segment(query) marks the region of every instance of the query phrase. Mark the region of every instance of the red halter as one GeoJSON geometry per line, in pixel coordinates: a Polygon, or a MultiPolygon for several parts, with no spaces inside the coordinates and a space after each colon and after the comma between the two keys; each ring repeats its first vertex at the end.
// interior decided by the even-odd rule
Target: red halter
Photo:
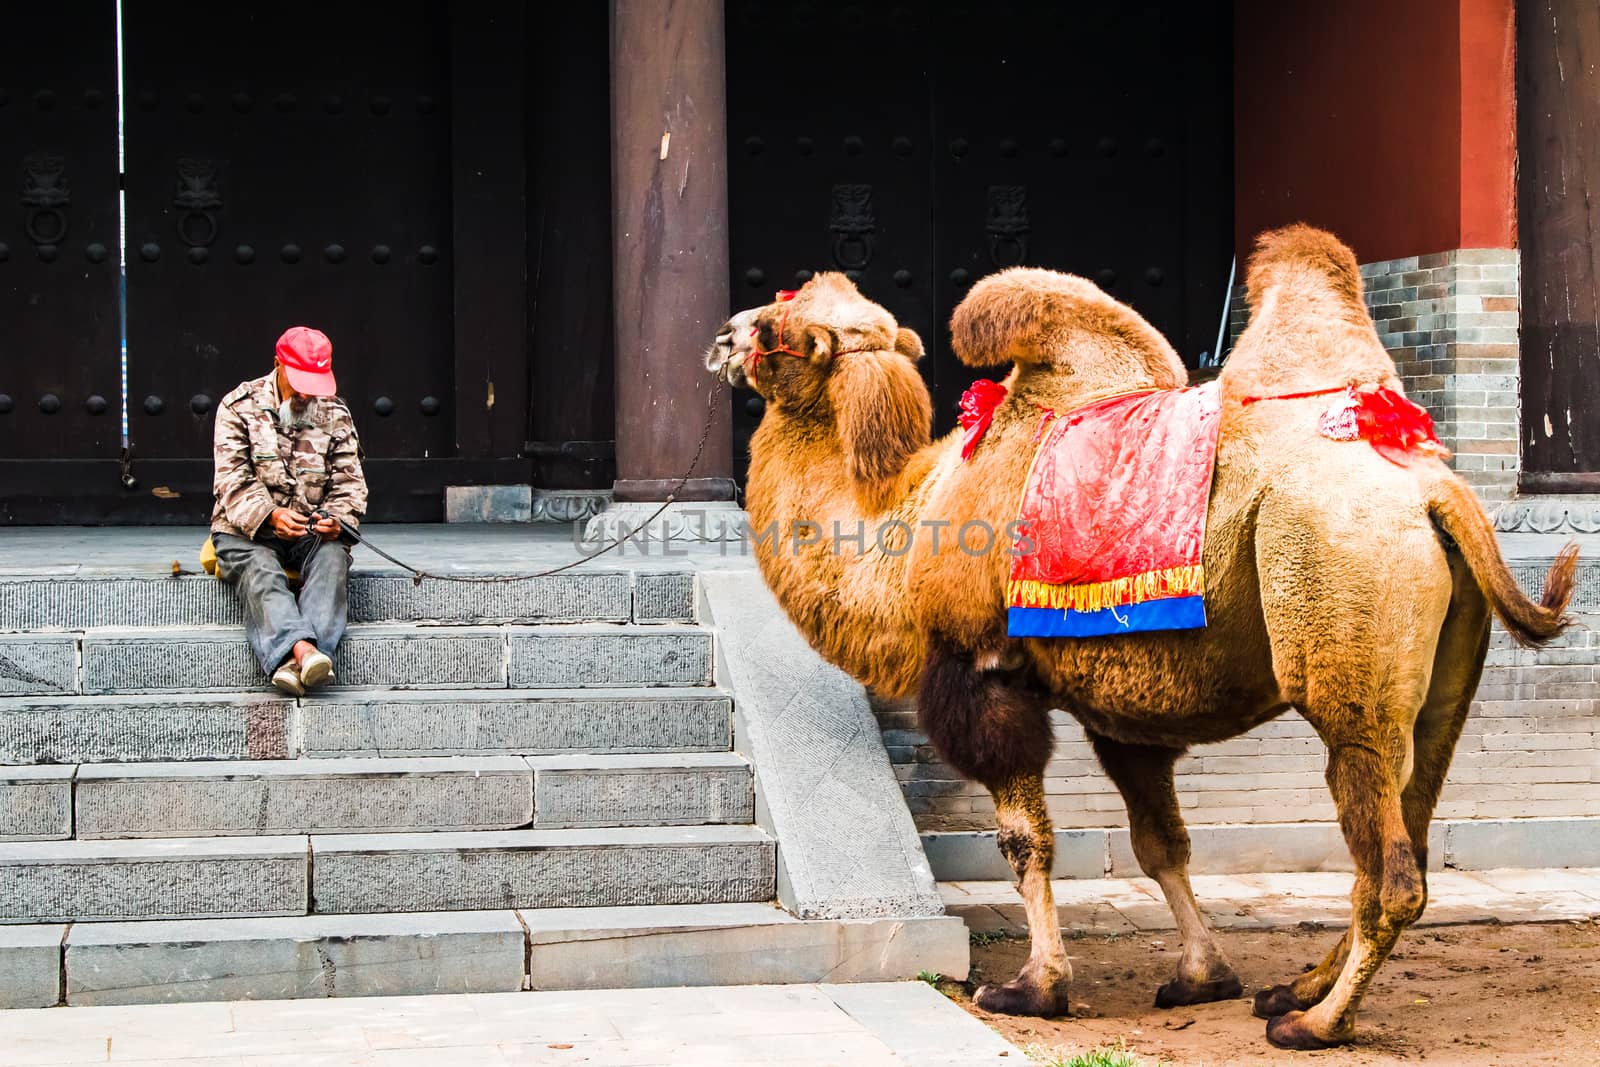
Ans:
{"type": "MultiPolygon", "coordinates": [[[[787,354],[799,358],[806,358],[806,354],[792,348],[786,343],[785,336],[787,321],[792,308],[786,308],[779,322],[777,343],[775,347],[764,350],[755,345],[745,363],[746,376],[754,383],[758,366],[763,357],[779,353],[787,354]]],[[[792,302],[797,294],[797,290],[783,290],[776,293],[775,302],[792,302]]],[[[866,347],[837,351],[834,356],[872,350],[866,347]]],[[[750,336],[755,339],[759,334],[759,327],[752,327],[750,336]]]]}
{"type": "MultiPolygon", "coordinates": [[[[789,347],[784,339],[785,328],[792,307],[785,309],[778,328],[778,343],[775,348],[763,350],[758,345],[753,347],[752,353],[746,362],[746,375],[754,382],[760,361],[765,356],[780,353],[788,354],[800,358],[805,358],[804,354],[789,347]]],[[[794,290],[778,291],[775,298],[776,302],[792,302],[798,292],[794,290]]],[[[759,336],[759,327],[752,327],[750,335],[753,339],[759,336]]]]}

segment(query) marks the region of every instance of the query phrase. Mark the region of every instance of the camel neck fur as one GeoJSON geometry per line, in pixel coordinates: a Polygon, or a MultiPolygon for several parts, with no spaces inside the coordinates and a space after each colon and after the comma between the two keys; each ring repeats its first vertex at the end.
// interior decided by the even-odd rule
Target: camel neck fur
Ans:
{"type": "Polygon", "coordinates": [[[916,646],[905,590],[910,554],[891,541],[918,522],[920,494],[944,454],[958,455],[959,444],[953,439],[927,444],[927,407],[923,401],[921,448],[905,449],[864,473],[859,455],[846,448],[836,421],[841,412],[814,409],[801,413],[770,406],[752,441],[747,496],[755,553],[765,579],[790,618],[825,658],[883,693],[905,693],[915,684],[916,646]]]}

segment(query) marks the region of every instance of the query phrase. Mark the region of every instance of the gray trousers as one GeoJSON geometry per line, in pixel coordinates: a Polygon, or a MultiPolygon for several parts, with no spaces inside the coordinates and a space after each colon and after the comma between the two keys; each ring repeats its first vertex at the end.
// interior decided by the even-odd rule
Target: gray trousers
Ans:
{"type": "Polygon", "coordinates": [[[213,534],[219,576],[235,589],[245,609],[247,635],[263,671],[270,675],[289,658],[296,643],[303,640],[312,642],[320,651],[332,655],[347,627],[350,550],[339,541],[324,541],[312,552],[320,537],[311,534],[291,542],[263,532],[254,541],[227,534],[213,534]],[[299,597],[291,590],[284,569],[300,571],[299,597]]]}

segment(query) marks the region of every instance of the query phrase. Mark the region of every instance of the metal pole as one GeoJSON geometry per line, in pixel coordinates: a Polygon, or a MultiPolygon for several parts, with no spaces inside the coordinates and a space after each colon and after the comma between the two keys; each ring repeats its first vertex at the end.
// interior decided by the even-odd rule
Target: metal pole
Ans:
{"type": "Polygon", "coordinates": [[[1224,340],[1226,336],[1231,302],[1231,294],[1234,282],[1237,260],[1236,254],[1231,260],[1228,280],[1225,290],[1221,318],[1216,342],[1209,365],[1214,366],[1220,366],[1222,362],[1224,340]]]}

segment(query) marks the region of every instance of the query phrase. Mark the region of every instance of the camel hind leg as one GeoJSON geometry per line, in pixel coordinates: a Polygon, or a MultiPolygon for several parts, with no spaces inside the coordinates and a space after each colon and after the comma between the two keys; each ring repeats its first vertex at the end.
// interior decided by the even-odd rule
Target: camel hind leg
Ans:
{"type": "MultiPolygon", "coordinates": [[[[1428,837],[1431,819],[1482,672],[1489,634],[1489,608],[1469,571],[1459,557],[1450,558],[1454,587],[1450,610],[1437,648],[1428,693],[1412,731],[1413,771],[1401,794],[1402,817],[1412,845],[1423,890],[1423,910],[1427,901],[1428,837]]],[[[1267,1019],[1294,1011],[1304,1011],[1324,999],[1335,984],[1349,954],[1353,930],[1347,929],[1334,949],[1315,968],[1287,982],[1256,994],[1253,1013],[1267,1019]]]]}
{"type": "Polygon", "coordinates": [[[974,1002],[986,1011],[1023,1015],[1052,1016],[1068,1014],[1071,968],[1065,952],[1050,884],[1054,853],[1054,828],[1044,801],[1043,770],[1054,749],[1047,699],[1006,672],[977,670],[972,656],[936,637],[929,644],[918,696],[918,712],[924,730],[942,757],[964,775],[982,783],[996,799],[997,843],[1017,877],[1029,924],[1032,947],[1028,961],[1015,979],[1002,985],[985,985],[975,993],[974,1002]]]}
{"type": "Polygon", "coordinates": [[[1331,743],[1327,778],[1356,867],[1348,957],[1328,994],[1313,1007],[1271,1018],[1267,1027],[1268,1040],[1279,1047],[1301,1049],[1324,1048],[1351,1040],[1358,1006],[1375,973],[1392,950],[1401,933],[1422,914],[1426,889],[1403,818],[1396,761],[1362,743],[1331,743]]]}
{"type": "Polygon", "coordinates": [[[1190,840],[1181,816],[1172,769],[1182,753],[1179,749],[1122,743],[1090,732],[1089,737],[1102,766],[1122,794],[1129,814],[1131,846],[1143,872],[1159,884],[1174,916],[1183,946],[1176,977],[1158,989],[1155,1006],[1164,1008],[1236,998],[1242,993],[1242,985],[1217,944],[1196,902],[1189,879],[1190,840]]]}

